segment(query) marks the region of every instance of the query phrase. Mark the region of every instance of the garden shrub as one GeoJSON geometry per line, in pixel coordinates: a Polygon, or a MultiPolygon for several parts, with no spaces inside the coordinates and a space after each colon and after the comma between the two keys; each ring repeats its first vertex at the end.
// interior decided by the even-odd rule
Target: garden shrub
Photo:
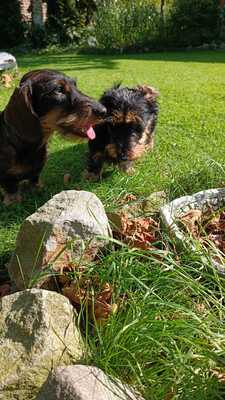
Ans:
{"type": "Polygon", "coordinates": [[[95,33],[96,39],[100,48],[111,49],[137,49],[145,46],[154,47],[159,35],[160,17],[159,11],[154,1],[148,0],[109,0],[101,2],[98,6],[95,21],[95,33]]]}
{"type": "Polygon", "coordinates": [[[219,6],[219,0],[174,0],[170,10],[167,22],[167,27],[169,44],[173,45],[174,47],[197,46],[206,43],[210,43],[216,40],[220,37],[220,32],[221,9],[219,6]]]}
{"type": "Polygon", "coordinates": [[[24,40],[25,26],[21,19],[21,12],[20,7],[19,0],[0,0],[0,29],[1,33],[0,38],[0,48],[4,49],[15,46],[19,44],[24,40]]]}
{"type": "Polygon", "coordinates": [[[96,8],[96,0],[59,0],[55,1],[49,0],[48,3],[48,8],[49,16],[47,26],[47,32],[49,37],[49,41],[55,42],[59,42],[63,44],[67,43],[71,43],[78,44],[82,40],[83,36],[88,29],[87,25],[91,22],[92,16],[96,8]]]}

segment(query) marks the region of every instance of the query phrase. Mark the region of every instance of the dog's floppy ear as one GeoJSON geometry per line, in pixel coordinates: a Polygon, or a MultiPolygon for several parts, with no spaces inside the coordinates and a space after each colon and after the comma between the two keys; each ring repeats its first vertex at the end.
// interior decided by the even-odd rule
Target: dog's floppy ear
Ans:
{"type": "Polygon", "coordinates": [[[37,116],[33,108],[32,99],[33,90],[32,87],[32,83],[30,79],[28,80],[27,80],[25,84],[21,85],[20,89],[21,93],[24,97],[25,102],[27,106],[31,113],[37,116]]]}
{"type": "Polygon", "coordinates": [[[27,84],[15,89],[4,111],[4,116],[7,124],[11,126],[16,130],[17,134],[22,139],[31,142],[33,142],[40,139],[41,135],[41,130],[40,121],[37,115],[33,109],[32,102],[32,95],[30,87],[27,84]]]}
{"type": "Polygon", "coordinates": [[[154,88],[147,85],[138,85],[136,89],[142,93],[146,99],[147,100],[151,102],[151,101],[157,99],[155,98],[159,96],[159,92],[154,88]]]}

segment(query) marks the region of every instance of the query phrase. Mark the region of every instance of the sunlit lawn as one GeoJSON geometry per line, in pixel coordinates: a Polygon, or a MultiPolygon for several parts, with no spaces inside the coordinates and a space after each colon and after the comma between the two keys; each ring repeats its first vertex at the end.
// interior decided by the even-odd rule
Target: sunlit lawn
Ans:
{"type": "MultiPolygon", "coordinates": [[[[78,88],[98,99],[104,90],[119,81],[128,86],[144,83],[152,85],[160,91],[160,110],[154,152],[145,156],[137,165],[136,174],[128,177],[117,171],[108,171],[101,183],[89,183],[83,180],[82,175],[85,165],[87,145],[66,142],[55,136],[49,147],[49,159],[43,173],[43,179],[46,185],[42,195],[26,193],[22,205],[14,205],[7,209],[0,204],[0,258],[3,266],[14,246],[16,234],[23,219],[33,212],[53,195],[64,189],[62,176],[66,173],[73,175],[69,188],[78,188],[95,192],[103,202],[107,209],[117,205],[118,199],[126,193],[132,193],[144,196],[154,191],[165,190],[170,199],[186,193],[192,193],[202,189],[221,187],[225,181],[225,52],[186,52],[138,54],[117,56],[62,54],[29,55],[17,56],[20,76],[29,70],[40,68],[54,68],[78,79],[78,88]]],[[[202,277],[193,271],[201,267],[200,259],[192,260],[185,255],[178,264],[173,255],[169,255],[163,266],[151,261],[151,256],[146,262],[127,252],[110,256],[105,261],[104,278],[109,280],[116,276],[128,292],[135,286],[136,292],[131,296],[130,309],[118,321],[114,320],[103,335],[101,351],[96,348],[93,359],[106,370],[126,376],[133,375],[133,380],[141,387],[148,399],[219,399],[219,389],[209,373],[209,367],[214,353],[216,363],[219,359],[224,364],[224,342],[219,335],[224,320],[224,308],[222,298],[225,294],[223,281],[203,273],[202,277]],[[192,304],[204,301],[206,298],[207,310],[204,315],[199,316],[192,304]],[[115,332],[122,332],[116,343],[115,332]],[[181,265],[189,265],[190,269],[182,270],[181,265]],[[125,324],[132,325],[122,334],[125,324]],[[127,265],[126,272],[122,271],[126,259],[127,265]],[[168,312],[168,302],[174,304],[168,312]]],[[[4,108],[13,90],[0,88],[0,107],[4,108]]]]}

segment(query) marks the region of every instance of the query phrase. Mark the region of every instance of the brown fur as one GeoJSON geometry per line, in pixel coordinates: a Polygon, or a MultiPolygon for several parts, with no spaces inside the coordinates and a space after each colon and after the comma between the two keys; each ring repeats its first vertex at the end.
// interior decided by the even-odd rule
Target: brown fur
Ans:
{"type": "Polygon", "coordinates": [[[0,184],[5,192],[5,204],[9,204],[11,201],[21,198],[17,194],[19,182],[27,180],[33,185],[37,186],[39,181],[39,176],[46,161],[47,155],[47,144],[52,134],[57,130],[65,137],[87,137],[87,133],[91,126],[103,118],[106,112],[104,106],[87,96],[79,92],[74,81],[61,73],[53,70],[39,70],[30,72],[23,77],[18,88],[15,89],[5,109],[0,115],[0,184]]]}

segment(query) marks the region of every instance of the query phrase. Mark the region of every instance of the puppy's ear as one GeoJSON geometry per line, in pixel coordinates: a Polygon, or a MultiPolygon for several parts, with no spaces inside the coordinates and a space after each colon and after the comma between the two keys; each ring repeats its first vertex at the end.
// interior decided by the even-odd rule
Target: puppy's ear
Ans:
{"type": "Polygon", "coordinates": [[[155,98],[159,96],[159,92],[154,88],[146,85],[138,85],[136,89],[142,93],[146,99],[147,100],[151,102],[151,101],[157,99],[155,98]]]}

